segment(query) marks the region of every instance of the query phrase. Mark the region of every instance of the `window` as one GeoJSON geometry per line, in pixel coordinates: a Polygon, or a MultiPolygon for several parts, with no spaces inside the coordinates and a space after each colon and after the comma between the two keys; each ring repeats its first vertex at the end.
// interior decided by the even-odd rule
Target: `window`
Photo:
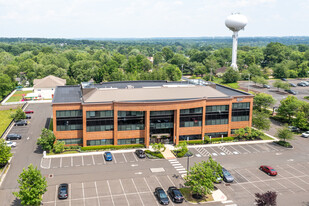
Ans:
{"type": "Polygon", "coordinates": [[[218,105],[216,106],[206,106],[206,119],[205,124],[208,125],[215,125],[228,124],[229,112],[229,105],[218,105]]]}
{"type": "Polygon", "coordinates": [[[223,134],[223,137],[227,137],[228,136],[228,132],[218,132],[216,133],[208,133],[204,134],[206,135],[213,138],[218,137],[222,137],[223,134]]]}
{"type": "Polygon", "coordinates": [[[114,140],[112,139],[101,139],[97,140],[87,140],[87,146],[102,145],[112,145],[114,144],[114,140]]]}
{"type": "Polygon", "coordinates": [[[248,102],[244,102],[246,103],[233,103],[232,106],[232,120],[233,122],[238,121],[249,121],[250,109],[250,103],[248,102]]]}
{"type": "Polygon", "coordinates": [[[64,131],[77,130],[81,130],[83,129],[82,110],[64,110],[62,111],[56,111],[56,127],[57,131],[64,131]]]}
{"type": "Polygon", "coordinates": [[[144,144],[144,138],[133,138],[129,139],[118,139],[118,142],[117,140],[118,145],[134,144],[144,144]]]}
{"type": "Polygon", "coordinates": [[[73,139],[57,139],[57,141],[64,141],[66,145],[73,144],[82,144],[83,143],[82,138],[75,138],[73,139]]]}
{"type": "Polygon", "coordinates": [[[87,111],[86,114],[87,118],[86,123],[87,127],[87,132],[100,131],[112,131],[114,128],[114,119],[113,110],[106,110],[102,111],[87,111]]]}
{"type": "Polygon", "coordinates": [[[180,127],[198,127],[202,126],[202,107],[198,108],[186,109],[180,110],[180,127]]]}
{"type": "Polygon", "coordinates": [[[118,111],[118,131],[135,130],[144,130],[144,121],[145,112],[143,111],[118,111]]]}
{"type": "Polygon", "coordinates": [[[168,110],[166,111],[151,111],[150,114],[150,133],[153,134],[162,134],[166,133],[171,134],[173,133],[174,123],[174,110],[168,110]]]}
{"type": "Polygon", "coordinates": [[[183,135],[179,136],[179,138],[180,141],[195,140],[201,140],[202,139],[201,135],[183,135]]]}

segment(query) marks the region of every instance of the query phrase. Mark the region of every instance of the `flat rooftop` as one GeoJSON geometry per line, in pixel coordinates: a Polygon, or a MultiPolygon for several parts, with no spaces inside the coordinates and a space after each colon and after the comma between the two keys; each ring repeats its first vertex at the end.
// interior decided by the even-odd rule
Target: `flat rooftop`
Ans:
{"type": "Polygon", "coordinates": [[[82,83],[82,86],[60,86],[56,88],[53,103],[104,103],[116,101],[117,102],[151,102],[174,101],[192,100],[206,98],[229,98],[233,96],[241,96],[252,95],[247,93],[220,85],[212,83],[204,86],[200,85],[195,85],[188,82],[178,82],[156,81],[124,81],[120,82],[110,82],[99,84],[82,83]]]}

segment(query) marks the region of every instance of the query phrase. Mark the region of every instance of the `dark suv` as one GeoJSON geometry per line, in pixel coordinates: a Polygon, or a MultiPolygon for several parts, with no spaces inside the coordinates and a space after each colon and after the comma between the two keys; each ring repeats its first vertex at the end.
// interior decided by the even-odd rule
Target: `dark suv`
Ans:
{"type": "Polygon", "coordinates": [[[6,138],[6,140],[15,140],[23,138],[22,137],[22,136],[17,134],[11,133],[12,134],[8,134],[6,138]]]}
{"type": "Polygon", "coordinates": [[[25,120],[19,120],[15,122],[15,126],[23,126],[28,124],[29,123],[25,120]]]}
{"type": "Polygon", "coordinates": [[[180,191],[175,187],[173,186],[171,187],[169,187],[167,192],[173,202],[178,203],[182,203],[184,198],[180,191]]]}
{"type": "Polygon", "coordinates": [[[135,151],[136,155],[140,158],[145,158],[146,156],[144,151],[139,149],[135,151]]]}

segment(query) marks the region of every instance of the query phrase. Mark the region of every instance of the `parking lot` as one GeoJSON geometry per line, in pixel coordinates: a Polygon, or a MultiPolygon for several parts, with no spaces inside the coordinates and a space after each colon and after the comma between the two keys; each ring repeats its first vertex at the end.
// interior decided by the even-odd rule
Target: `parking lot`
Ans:
{"type": "Polygon", "coordinates": [[[197,157],[202,157],[211,156],[213,157],[218,156],[233,155],[237,155],[255,153],[277,152],[288,150],[286,149],[273,143],[261,143],[257,144],[244,144],[220,146],[202,147],[200,147],[190,148],[190,151],[197,157]]]}
{"type": "MultiPolygon", "coordinates": [[[[76,206],[80,205],[85,206],[99,206],[103,205],[114,206],[125,206],[129,205],[140,206],[159,206],[159,205],[153,193],[156,187],[162,187],[165,191],[171,186],[175,186],[179,187],[183,185],[182,179],[171,175],[165,175],[161,176],[153,176],[134,178],[106,180],[102,181],[69,183],[69,195],[67,200],[58,200],[57,195],[58,185],[49,185],[46,192],[43,197],[43,205],[50,206],[63,205],[76,206]]],[[[170,203],[170,205],[174,205],[174,203],[170,203]]]]}
{"type": "MultiPolygon", "coordinates": [[[[276,176],[269,176],[265,173],[259,170],[258,167],[254,168],[233,169],[228,171],[234,176],[234,182],[230,184],[219,184],[218,186],[227,196],[243,201],[248,201],[248,196],[252,196],[249,199],[253,200],[255,197],[255,193],[263,193],[267,191],[275,191],[278,195],[278,199],[282,199],[285,195],[298,194],[308,194],[309,190],[309,176],[307,172],[305,172],[309,170],[309,162],[302,163],[293,163],[278,165],[272,165],[276,170],[279,174],[276,176]]],[[[245,203],[247,202],[237,203],[240,205],[251,205],[253,201],[245,203]]]]}
{"type": "Polygon", "coordinates": [[[134,152],[118,153],[112,153],[113,159],[112,161],[105,161],[104,155],[103,151],[102,154],[89,155],[79,156],[64,157],[50,158],[42,158],[41,164],[41,168],[45,169],[73,167],[79,167],[95,165],[99,165],[120,164],[127,163],[142,162],[148,160],[148,161],[152,161],[154,160],[146,159],[139,159],[134,152]]]}

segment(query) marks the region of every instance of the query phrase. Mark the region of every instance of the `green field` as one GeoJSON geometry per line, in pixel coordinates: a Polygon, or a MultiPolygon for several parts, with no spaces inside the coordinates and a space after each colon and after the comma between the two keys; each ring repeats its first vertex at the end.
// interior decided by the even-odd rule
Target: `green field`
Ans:
{"type": "Polygon", "coordinates": [[[12,114],[17,110],[15,109],[11,109],[13,110],[1,110],[0,113],[0,120],[1,118],[0,125],[0,135],[4,134],[3,133],[6,129],[7,128],[11,121],[12,120],[11,115],[12,114]]]}
{"type": "Polygon", "coordinates": [[[18,101],[22,100],[24,94],[25,95],[29,93],[33,93],[33,91],[16,91],[8,100],[7,102],[20,102],[18,101]]]}

